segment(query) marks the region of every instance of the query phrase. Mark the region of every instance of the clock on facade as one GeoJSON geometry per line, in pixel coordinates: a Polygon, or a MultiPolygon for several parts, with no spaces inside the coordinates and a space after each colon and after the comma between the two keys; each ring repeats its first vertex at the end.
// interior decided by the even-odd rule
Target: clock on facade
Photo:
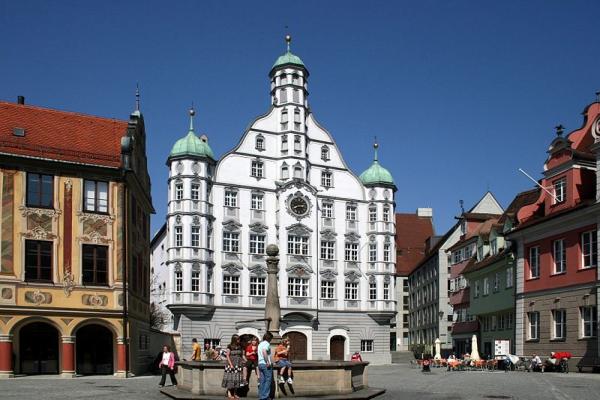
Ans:
{"type": "Polygon", "coordinates": [[[309,209],[309,206],[306,200],[302,197],[294,197],[290,200],[289,204],[289,208],[292,214],[293,214],[298,217],[301,217],[306,215],[309,209]]]}

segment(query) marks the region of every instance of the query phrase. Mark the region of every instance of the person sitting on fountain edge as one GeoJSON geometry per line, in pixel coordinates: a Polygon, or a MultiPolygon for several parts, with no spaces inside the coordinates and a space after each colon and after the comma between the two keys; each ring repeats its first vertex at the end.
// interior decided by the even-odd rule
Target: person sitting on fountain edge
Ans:
{"type": "Polygon", "coordinates": [[[274,359],[279,367],[278,374],[279,383],[285,383],[286,381],[284,377],[287,373],[288,378],[287,381],[288,384],[293,384],[292,373],[292,365],[289,359],[289,354],[290,348],[289,339],[283,339],[281,343],[277,347],[275,352],[274,359]]]}

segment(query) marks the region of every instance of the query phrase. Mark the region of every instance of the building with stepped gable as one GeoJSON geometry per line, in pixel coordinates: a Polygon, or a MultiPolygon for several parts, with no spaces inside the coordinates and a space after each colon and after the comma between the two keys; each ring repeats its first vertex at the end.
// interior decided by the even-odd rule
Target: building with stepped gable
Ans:
{"type": "Polygon", "coordinates": [[[292,341],[292,359],[349,359],[353,352],[361,351],[363,359],[376,363],[390,363],[390,322],[396,311],[394,279],[395,269],[395,236],[394,200],[396,186],[391,175],[378,161],[376,143],[373,164],[358,177],[346,164],[331,134],[317,122],[308,102],[308,69],[299,57],[290,52],[290,36],[286,53],[278,58],[270,71],[270,110],[253,121],[232,150],[217,158],[211,149],[206,136],[198,137],[193,127],[194,111],[190,111],[190,128],[186,136],[176,142],[167,160],[169,171],[168,209],[165,236],[153,241],[153,259],[164,260],[163,265],[153,265],[154,273],[162,275],[154,283],[172,315],[172,329],[182,334],[183,356],[191,352],[191,338],[210,345],[227,344],[232,334],[260,336],[265,332],[264,313],[266,289],[266,245],[274,243],[280,247],[279,293],[282,312],[281,333],[292,341]]]}

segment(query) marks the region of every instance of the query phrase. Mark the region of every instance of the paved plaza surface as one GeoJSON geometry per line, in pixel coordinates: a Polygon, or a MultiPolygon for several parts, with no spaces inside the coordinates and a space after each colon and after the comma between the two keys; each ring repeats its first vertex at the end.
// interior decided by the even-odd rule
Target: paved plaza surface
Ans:
{"type": "MultiPolygon", "coordinates": [[[[438,400],[509,399],[564,400],[600,400],[600,374],[582,373],[572,373],[568,374],[512,372],[448,372],[443,369],[433,369],[431,373],[425,374],[406,365],[393,365],[389,366],[372,366],[369,370],[369,386],[385,388],[388,392],[377,400],[405,399],[410,400],[438,400]]],[[[86,377],[71,379],[32,377],[7,380],[0,380],[0,400],[19,399],[42,399],[46,400],[71,399],[87,399],[168,400],[158,390],[159,376],[142,376],[126,380],[109,377],[86,377]]]]}

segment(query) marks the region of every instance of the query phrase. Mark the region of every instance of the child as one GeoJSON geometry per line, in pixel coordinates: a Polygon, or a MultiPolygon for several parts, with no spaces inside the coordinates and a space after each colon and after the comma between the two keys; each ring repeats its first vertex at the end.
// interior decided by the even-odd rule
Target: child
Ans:
{"type": "Polygon", "coordinates": [[[285,383],[286,381],[284,377],[286,370],[288,378],[287,381],[288,384],[293,384],[292,373],[292,365],[289,359],[290,344],[288,339],[283,339],[281,343],[277,346],[274,358],[277,363],[279,368],[278,372],[279,378],[278,383],[285,383]]]}
{"type": "Polygon", "coordinates": [[[245,349],[245,355],[246,361],[243,372],[244,374],[244,384],[248,386],[249,377],[252,370],[254,369],[257,377],[258,382],[260,379],[260,375],[258,367],[258,340],[255,336],[248,344],[245,349]]]}

